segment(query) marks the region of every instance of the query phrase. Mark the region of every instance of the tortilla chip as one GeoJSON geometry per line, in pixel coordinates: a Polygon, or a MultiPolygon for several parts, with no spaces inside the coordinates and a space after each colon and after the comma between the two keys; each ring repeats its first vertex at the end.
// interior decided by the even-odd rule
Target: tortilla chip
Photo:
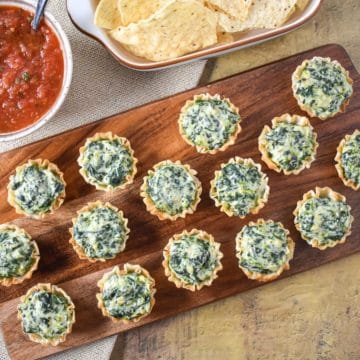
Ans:
{"type": "Polygon", "coordinates": [[[95,12],[94,19],[94,23],[98,26],[107,29],[114,29],[122,24],[119,12],[117,6],[117,0],[101,0],[98,5],[95,12]]]}
{"type": "Polygon", "coordinates": [[[121,17],[122,23],[125,27],[131,23],[135,23],[143,19],[146,19],[152,15],[163,6],[170,1],[168,0],[118,0],[117,4],[121,17]]]}
{"type": "Polygon", "coordinates": [[[309,2],[309,0],[297,0],[297,4],[296,5],[298,9],[302,11],[305,10],[305,9],[307,6],[309,2]]]}
{"type": "Polygon", "coordinates": [[[243,21],[247,18],[249,9],[251,4],[251,0],[206,0],[207,4],[216,9],[228,15],[228,16],[232,17],[241,21],[243,21]]]}
{"type": "Polygon", "coordinates": [[[254,29],[270,29],[278,27],[285,23],[294,12],[297,0],[253,0],[249,10],[248,17],[244,22],[230,17],[225,14],[218,12],[219,20],[219,25],[222,30],[226,32],[236,32],[254,29]]]}
{"type": "Polygon", "coordinates": [[[122,44],[135,55],[146,58],[153,61],[160,61],[174,58],[206,47],[217,43],[217,15],[196,0],[171,0],[170,2],[146,20],[140,20],[137,24],[133,23],[125,27],[122,26],[110,32],[111,36],[122,44]]]}

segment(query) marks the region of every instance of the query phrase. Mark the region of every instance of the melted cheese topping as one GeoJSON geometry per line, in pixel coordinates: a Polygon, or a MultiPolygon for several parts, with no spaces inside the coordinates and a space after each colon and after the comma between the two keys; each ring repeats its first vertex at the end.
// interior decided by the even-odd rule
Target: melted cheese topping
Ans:
{"type": "Polygon", "coordinates": [[[134,161],[129,149],[121,143],[120,139],[115,139],[111,140],[107,139],[99,139],[87,145],[84,152],[81,157],[81,166],[87,177],[90,181],[101,186],[106,187],[110,186],[114,188],[123,184],[126,182],[127,178],[133,172],[134,161]]]}
{"type": "Polygon", "coordinates": [[[350,207],[345,202],[339,201],[335,201],[329,198],[311,198],[304,202],[300,208],[298,214],[295,219],[295,223],[299,224],[301,233],[308,243],[311,244],[312,240],[317,240],[322,245],[324,245],[341,240],[349,230],[351,225],[351,220],[350,207]]]}
{"type": "Polygon", "coordinates": [[[35,248],[31,240],[28,236],[17,230],[8,228],[8,229],[0,229],[0,278],[11,278],[20,277],[26,274],[34,263],[35,261],[35,248]]]}
{"type": "Polygon", "coordinates": [[[342,150],[341,157],[341,167],[342,167],[345,179],[350,180],[357,186],[360,186],[360,134],[353,134],[345,143],[342,150]]]}
{"type": "Polygon", "coordinates": [[[227,100],[211,99],[201,100],[199,99],[194,101],[192,105],[186,109],[186,113],[182,114],[180,118],[181,126],[186,137],[190,142],[196,146],[209,150],[220,149],[236,131],[240,118],[239,114],[235,112],[227,100]]]}
{"type": "Polygon", "coordinates": [[[216,193],[215,198],[224,206],[228,206],[236,216],[245,216],[251,212],[251,210],[257,207],[264,196],[267,184],[267,179],[263,173],[254,165],[250,164],[232,163],[229,162],[221,169],[220,174],[215,181],[216,193]]]}
{"type": "Polygon", "coordinates": [[[269,156],[274,163],[280,168],[288,171],[292,171],[301,168],[310,159],[314,152],[315,148],[315,138],[313,130],[308,126],[300,126],[300,125],[283,122],[272,129],[266,136],[266,148],[269,156]]]}
{"type": "Polygon", "coordinates": [[[157,209],[172,216],[181,213],[192,206],[196,200],[197,196],[197,185],[195,180],[193,177],[183,166],[175,164],[168,164],[156,169],[154,173],[148,176],[146,180],[147,183],[147,187],[146,191],[157,209]]]}
{"type": "Polygon", "coordinates": [[[174,272],[177,278],[178,278],[187,284],[200,284],[210,279],[213,275],[214,271],[220,264],[218,257],[219,253],[215,246],[208,241],[201,239],[198,235],[185,235],[171,244],[170,249],[170,253],[169,266],[172,272],[174,272]]]}
{"type": "Polygon", "coordinates": [[[26,213],[31,215],[42,214],[49,212],[52,206],[59,196],[64,190],[64,184],[58,175],[54,172],[48,169],[40,167],[36,164],[32,164],[24,167],[17,171],[15,175],[10,178],[10,189],[13,191],[17,205],[26,213]]]}
{"type": "Polygon", "coordinates": [[[332,116],[340,111],[342,104],[348,99],[349,99],[353,92],[352,86],[347,79],[345,70],[337,63],[324,58],[316,57],[309,61],[300,75],[300,78],[294,83],[296,96],[300,102],[313,110],[316,115],[322,118],[326,118],[332,116]]]}
{"type": "Polygon", "coordinates": [[[69,301],[60,293],[47,292],[43,290],[39,290],[32,293],[19,306],[19,311],[21,315],[23,331],[28,334],[35,334],[41,337],[41,338],[49,340],[58,338],[66,334],[72,323],[73,315],[73,311],[70,307],[69,301]]]}
{"type": "Polygon", "coordinates": [[[290,250],[288,244],[287,233],[281,224],[268,221],[263,224],[259,223],[254,225],[249,225],[245,226],[237,238],[237,242],[240,243],[240,250],[237,254],[239,261],[239,266],[248,270],[248,271],[263,274],[267,274],[276,273],[279,269],[285,265],[288,260],[290,254],[290,250]]]}
{"type": "Polygon", "coordinates": [[[146,314],[150,312],[151,308],[151,282],[145,275],[134,272],[129,272],[129,273],[122,275],[115,273],[112,274],[106,279],[102,293],[102,301],[110,316],[119,319],[131,320],[146,314]]]}
{"type": "Polygon", "coordinates": [[[100,206],[81,213],[76,220],[73,229],[73,237],[77,244],[81,247],[88,258],[95,259],[110,259],[114,257],[123,250],[127,235],[127,229],[125,225],[124,220],[118,212],[111,208],[104,206],[100,206]]]}

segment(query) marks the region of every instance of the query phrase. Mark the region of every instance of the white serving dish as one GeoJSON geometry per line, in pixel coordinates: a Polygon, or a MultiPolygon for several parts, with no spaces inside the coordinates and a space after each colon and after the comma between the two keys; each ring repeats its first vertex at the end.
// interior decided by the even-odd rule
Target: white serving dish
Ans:
{"type": "Polygon", "coordinates": [[[234,34],[234,42],[222,44],[217,44],[208,48],[201,50],[170,60],[156,62],[147,60],[133,55],[129,52],[119,43],[110,38],[106,30],[101,29],[94,25],[94,14],[98,0],[67,0],[67,7],[70,18],[76,27],[82,32],[98,41],[122,64],[130,68],[138,70],[156,70],[193,61],[199,59],[205,59],[221,55],[266,41],[285,34],[298,28],[310,19],[318,10],[323,0],[310,0],[308,5],[304,11],[295,13],[284,25],[276,29],[250,31],[234,34]]]}

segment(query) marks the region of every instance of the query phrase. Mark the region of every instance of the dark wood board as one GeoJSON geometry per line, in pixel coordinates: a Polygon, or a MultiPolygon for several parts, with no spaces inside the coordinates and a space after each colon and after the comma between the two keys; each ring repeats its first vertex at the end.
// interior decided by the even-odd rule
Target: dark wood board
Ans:
{"type": "Polygon", "coordinates": [[[337,45],[328,45],[195,89],[164,99],[100,121],[0,155],[0,223],[11,221],[27,230],[38,242],[41,254],[40,267],[30,280],[16,286],[0,289],[1,317],[1,326],[11,359],[33,359],[52,354],[139,326],[254,288],[262,284],[246,279],[237,265],[234,240],[236,233],[249,221],[261,217],[283,222],[296,242],[295,256],[291,264],[291,270],[284,273],[281,278],[301,272],[354,253],[360,250],[360,194],[344,186],[338,177],[334,165],[336,147],[345,134],[353,132],[360,125],[360,77],[345,50],[337,45]],[[257,139],[264,125],[269,124],[272,118],[287,112],[302,114],[291,93],[291,74],[302,61],[315,55],[328,56],[341,62],[349,71],[354,81],[355,93],[346,112],[329,121],[311,120],[318,134],[320,144],[316,160],[310,169],[303,172],[298,176],[285,176],[271,171],[262,163],[263,168],[268,175],[271,189],[269,201],[257,216],[249,216],[244,220],[228,217],[217,209],[209,197],[209,183],[219,165],[234,156],[250,157],[261,163],[257,139]],[[216,155],[201,155],[183,141],[178,132],[177,121],[180,108],[191,96],[204,92],[217,93],[230,98],[239,109],[243,119],[242,130],[235,145],[224,152],[216,155]],[[216,240],[222,243],[224,269],[212,286],[195,293],[177,288],[166,279],[161,265],[163,248],[172,234],[197,227],[213,234],[216,240]],[[115,259],[101,264],[93,264],[79,259],[69,243],[68,229],[76,211],[90,201],[96,200],[109,201],[125,212],[131,231],[126,250],[115,259]],[[22,294],[37,282],[49,282],[61,285],[69,294],[75,303],[77,320],[72,333],[64,344],[54,347],[45,347],[31,342],[21,333],[20,324],[16,317],[16,307],[22,294]],[[180,160],[197,170],[203,186],[202,201],[194,214],[173,222],[160,220],[146,212],[139,191],[143,176],[156,163],[165,159],[180,160]],[[156,303],[152,314],[137,324],[115,324],[102,316],[96,305],[97,280],[112,267],[126,262],[138,263],[147,268],[156,280],[156,303]],[[344,244],[328,250],[320,251],[312,248],[301,239],[294,226],[292,212],[304,193],[316,186],[329,186],[347,197],[355,218],[352,234],[344,244]],[[86,184],[79,174],[77,162],[78,150],[86,138],[97,132],[109,130],[128,138],[139,160],[138,173],[134,183],[126,189],[110,193],[101,192],[86,184]],[[8,178],[17,166],[31,158],[46,158],[54,162],[64,171],[67,188],[66,201],[60,209],[42,221],[17,216],[12,208],[6,202],[8,178]]]}

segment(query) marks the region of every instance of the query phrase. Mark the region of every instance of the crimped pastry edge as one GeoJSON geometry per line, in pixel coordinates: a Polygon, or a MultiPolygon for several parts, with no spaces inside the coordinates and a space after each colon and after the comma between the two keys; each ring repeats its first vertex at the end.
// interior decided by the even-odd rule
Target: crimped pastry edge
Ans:
{"type": "Polygon", "coordinates": [[[223,259],[223,254],[220,250],[220,243],[216,242],[213,236],[205,231],[196,229],[193,229],[189,232],[186,230],[178,234],[173,235],[169,240],[163,251],[163,255],[164,259],[162,263],[165,271],[165,275],[167,276],[169,281],[173,282],[177,288],[183,288],[192,291],[201,290],[205,286],[211,286],[212,282],[218,277],[217,273],[223,269],[221,262],[222,257],[223,259]],[[185,283],[182,279],[178,278],[174,272],[171,269],[169,265],[170,257],[170,249],[172,244],[177,241],[181,239],[185,235],[197,235],[202,241],[207,241],[214,246],[217,252],[217,260],[219,261],[219,265],[214,269],[211,277],[205,281],[198,284],[189,284],[185,283]]]}
{"type": "Polygon", "coordinates": [[[360,134],[360,131],[357,129],[351,134],[346,135],[341,141],[338,147],[337,146],[337,151],[336,155],[335,160],[337,163],[335,167],[341,180],[343,181],[344,185],[349,187],[356,191],[360,190],[360,184],[356,186],[355,182],[350,179],[346,179],[345,176],[342,165],[341,164],[341,157],[343,149],[344,145],[345,146],[346,142],[350,140],[352,136],[356,135],[355,136],[360,134]]]}
{"type": "Polygon", "coordinates": [[[64,179],[64,176],[60,169],[53,163],[46,159],[38,159],[34,160],[29,160],[25,163],[19,166],[15,170],[15,174],[29,166],[36,165],[41,168],[49,170],[57,175],[64,186],[64,189],[58,196],[54,201],[49,210],[43,213],[35,214],[28,214],[17,204],[15,194],[11,188],[11,184],[12,180],[15,175],[11,175],[10,180],[7,187],[8,191],[8,201],[11,206],[15,208],[16,213],[37,219],[42,219],[48,214],[52,214],[57,209],[61,206],[64,201],[65,197],[65,191],[66,183],[64,179]]]}
{"type": "MultiPolygon", "coordinates": [[[[72,317],[67,330],[64,334],[56,338],[50,339],[45,339],[40,336],[36,334],[28,334],[23,331],[24,334],[28,336],[31,341],[39,343],[43,345],[47,345],[56,346],[61,343],[65,341],[68,334],[72,333],[72,327],[75,322],[75,306],[69,296],[64,290],[57,286],[49,283],[39,283],[29,289],[25,295],[20,298],[22,304],[26,299],[28,297],[33,293],[37,291],[46,291],[52,293],[60,293],[69,303],[68,309],[71,313],[72,317]]],[[[21,313],[18,306],[17,318],[22,321],[21,313]]]]}
{"type": "Polygon", "coordinates": [[[354,92],[353,92],[351,96],[343,102],[338,112],[335,112],[330,115],[326,116],[319,116],[315,114],[311,107],[306,105],[301,102],[296,93],[296,87],[295,85],[298,81],[304,68],[308,65],[309,62],[315,59],[322,59],[328,62],[334,63],[334,64],[339,66],[342,70],[345,76],[347,81],[352,87],[354,81],[350,77],[349,73],[337,60],[333,60],[328,57],[324,58],[322,57],[316,56],[311,59],[307,59],[302,62],[296,69],[292,75],[292,87],[293,95],[297,102],[300,109],[307,113],[311,117],[316,117],[323,121],[333,117],[337,114],[345,112],[346,108],[347,107],[354,92]]]}
{"type": "Polygon", "coordinates": [[[80,147],[79,151],[80,155],[77,160],[78,164],[80,167],[79,173],[81,174],[86,183],[94,186],[97,190],[108,191],[113,191],[119,189],[124,189],[128,185],[132,183],[137,172],[137,166],[138,159],[134,156],[134,152],[128,139],[124,137],[122,137],[115,135],[111,132],[107,132],[103,133],[97,133],[93,136],[86,139],[84,146],[80,147]],[[99,184],[88,177],[86,173],[83,168],[83,155],[90,143],[98,141],[99,140],[109,140],[111,141],[116,140],[120,141],[123,146],[128,150],[133,161],[133,167],[131,173],[126,176],[124,181],[121,185],[117,186],[105,185],[99,184]]]}
{"type": "Polygon", "coordinates": [[[316,158],[317,149],[319,145],[317,141],[317,134],[311,124],[308,118],[302,116],[296,115],[284,114],[279,117],[272,118],[272,129],[267,125],[265,125],[258,139],[258,144],[259,150],[262,155],[262,161],[267,165],[269,169],[273,170],[279,173],[282,172],[287,176],[292,174],[297,175],[305,169],[309,169],[311,165],[316,158]],[[314,143],[314,146],[312,154],[304,163],[300,168],[289,171],[285,169],[283,169],[274,162],[268,154],[267,147],[266,135],[270,132],[279,124],[283,122],[298,125],[304,127],[308,127],[312,130],[314,143]]]}
{"type": "Polygon", "coordinates": [[[23,236],[27,237],[34,248],[32,255],[35,261],[26,273],[20,277],[4,278],[0,278],[0,285],[7,287],[13,285],[19,284],[26,280],[31,278],[33,273],[37,270],[40,258],[40,254],[38,246],[35,240],[33,240],[29,234],[23,229],[15,225],[11,224],[0,224],[0,231],[7,230],[13,230],[23,236]]]}
{"type": "MultiPolygon", "coordinates": [[[[303,235],[301,231],[299,223],[296,220],[301,208],[307,200],[318,197],[319,198],[325,197],[329,198],[334,201],[341,201],[346,202],[346,198],[341,194],[332,190],[331,188],[327,187],[319,188],[321,187],[316,187],[315,190],[310,190],[304,194],[302,200],[299,200],[295,209],[293,213],[294,217],[294,223],[296,228],[299,232],[302,238],[313,247],[318,249],[323,250],[334,247],[345,242],[347,237],[351,234],[351,226],[354,219],[350,213],[350,223],[348,231],[344,235],[340,240],[334,241],[330,244],[320,245],[320,241],[317,239],[311,239],[303,235]]],[[[352,208],[347,204],[350,212],[352,208]]]]}
{"type": "Polygon", "coordinates": [[[246,226],[254,226],[266,224],[278,224],[286,233],[287,240],[289,252],[286,262],[275,272],[268,274],[263,274],[256,272],[250,271],[242,266],[238,265],[239,267],[249,279],[264,282],[272,281],[280,276],[284,270],[290,270],[290,262],[293,258],[295,247],[295,243],[291,237],[289,232],[284,226],[281,222],[275,222],[272,220],[264,220],[262,217],[255,222],[250,222],[242,228],[240,232],[236,236],[235,243],[236,241],[236,255],[239,261],[241,260],[241,256],[240,256],[242,235],[243,231],[246,226]]]}
{"type": "Polygon", "coordinates": [[[150,314],[154,306],[155,302],[155,298],[154,296],[156,292],[155,285],[155,281],[146,269],[145,269],[139,265],[134,265],[126,263],[121,271],[117,265],[110,271],[105,273],[101,279],[99,280],[97,284],[101,292],[96,294],[98,302],[97,306],[102,312],[103,316],[108,317],[115,323],[121,322],[125,324],[133,322],[135,323],[139,321],[150,314]],[[121,319],[111,316],[104,305],[102,298],[102,294],[106,280],[114,273],[120,276],[125,275],[132,272],[135,272],[143,275],[149,280],[150,284],[150,294],[151,292],[150,308],[148,312],[136,318],[132,319],[121,319]]]}
{"type": "Polygon", "coordinates": [[[118,255],[125,249],[127,241],[129,237],[130,230],[128,227],[128,219],[125,217],[123,212],[108,202],[104,203],[98,200],[94,202],[90,202],[84,207],[77,211],[77,216],[72,219],[73,226],[69,230],[71,237],[68,243],[70,243],[81,260],[87,260],[91,262],[104,262],[114,258],[118,255]],[[74,233],[73,229],[75,225],[78,218],[82,213],[90,211],[95,208],[99,208],[101,207],[106,207],[111,209],[116,212],[120,220],[123,222],[125,230],[125,236],[122,248],[120,249],[119,253],[111,258],[106,259],[104,258],[98,258],[94,259],[87,256],[83,249],[76,241],[74,237],[74,233]]]}
{"type": "Polygon", "coordinates": [[[181,108],[180,115],[178,119],[178,123],[180,134],[186,143],[196,148],[197,152],[203,154],[215,154],[221,151],[224,151],[234,144],[239,134],[242,130],[240,123],[241,123],[242,119],[239,113],[239,109],[226,97],[222,98],[219,94],[211,95],[208,93],[195,95],[192,100],[187,100],[183,107],[181,108]],[[230,135],[228,139],[220,148],[216,149],[209,150],[208,148],[194,144],[191,140],[188,139],[182,125],[182,119],[186,114],[188,109],[198,100],[220,100],[226,102],[230,106],[231,110],[238,114],[240,118],[237,124],[234,132],[230,135]]]}
{"type": "Polygon", "coordinates": [[[143,178],[143,183],[140,188],[140,194],[146,206],[147,211],[153,215],[157,216],[159,220],[169,220],[174,221],[179,218],[185,218],[186,215],[194,213],[201,199],[202,188],[200,180],[196,177],[197,173],[196,171],[192,169],[189,165],[183,164],[178,160],[174,162],[170,160],[165,160],[156,164],[152,169],[148,171],[147,175],[143,178]],[[190,174],[194,181],[196,185],[196,197],[193,204],[188,209],[184,209],[182,213],[173,215],[170,215],[157,209],[154,203],[150,197],[147,192],[147,181],[148,177],[155,174],[156,170],[167,165],[174,165],[181,166],[186,172],[190,174]]]}
{"type": "Polygon", "coordinates": [[[252,214],[258,214],[261,209],[266,205],[270,192],[270,188],[268,184],[268,177],[262,170],[260,164],[256,163],[250,158],[245,159],[237,156],[232,158],[226,163],[222,163],[220,170],[215,171],[215,175],[214,179],[210,183],[211,186],[210,191],[210,197],[214,200],[216,207],[220,207],[220,210],[230,217],[237,216],[242,219],[246,217],[247,215],[252,214]],[[243,216],[236,215],[232,210],[222,203],[217,199],[216,182],[221,174],[223,168],[230,163],[237,164],[242,164],[255,166],[262,175],[262,179],[266,184],[264,193],[263,198],[259,199],[259,203],[256,207],[251,209],[249,213],[243,216]]]}

